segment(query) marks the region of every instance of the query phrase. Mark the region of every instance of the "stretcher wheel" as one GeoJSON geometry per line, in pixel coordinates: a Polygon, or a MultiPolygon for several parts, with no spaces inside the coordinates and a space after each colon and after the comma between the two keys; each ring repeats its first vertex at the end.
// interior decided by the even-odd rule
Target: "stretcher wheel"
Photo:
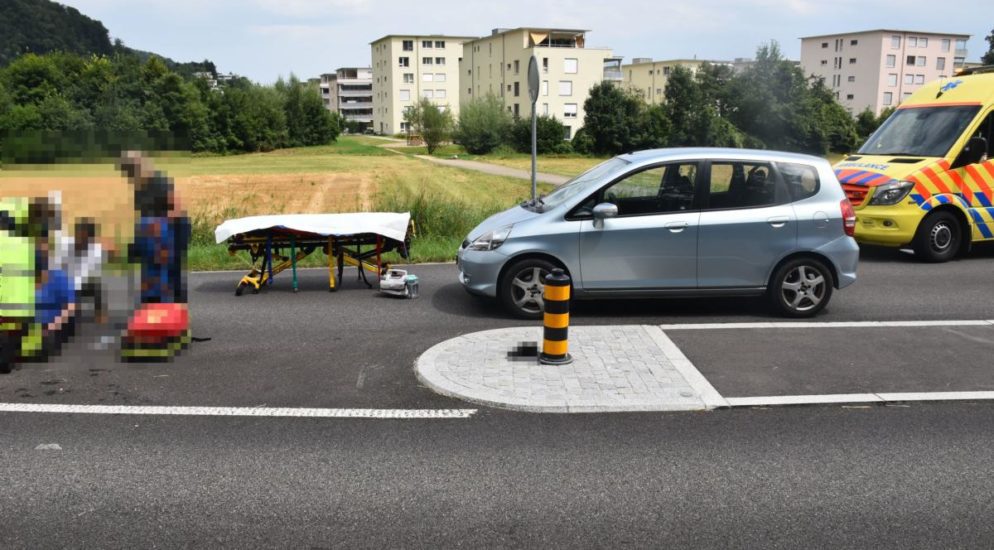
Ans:
{"type": "Polygon", "coordinates": [[[235,296],[240,296],[243,294],[245,285],[240,283],[236,288],[235,292],[235,296]]]}

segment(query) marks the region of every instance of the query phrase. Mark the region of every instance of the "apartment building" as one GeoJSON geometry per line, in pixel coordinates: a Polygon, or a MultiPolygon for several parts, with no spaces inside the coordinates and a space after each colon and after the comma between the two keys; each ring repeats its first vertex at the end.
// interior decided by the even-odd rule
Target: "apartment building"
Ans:
{"type": "Polygon", "coordinates": [[[805,74],[821,77],[842,105],[854,114],[869,108],[876,113],[899,104],[926,82],[948,77],[965,64],[967,41],[971,35],[899,30],[880,29],[858,32],[802,37],[801,64],[805,74]]]}
{"type": "Polygon", "coordinates": [[[373,79],[372,68],[367,67],[361,68],[350,67],[337,69],[335,73],[322,74],[319,86],[325,106],[328,110],[339,113],[345,120],[359,123],[361,130],[371,128],[373,121],[373,79]]]}
{"type": "Polygon", "coordinates": [[[459,101],[463,103],[491,94],[502,99],[509,112],[523,118],[531,118],[531,105],[529,97],[527,75],[530,58],[534,55],[539,65],[540,91],[536,106],[539,115],[554,116],[566,126],[564,139],[570,139],[582,125],[584,117],[583,105],[588,96],[590,88],[603,80],[615,60],[609,48],[586,48],[586,30],[576,30],[540,28],[518,28],[514,29],[494,29],[489,36],[465,42],[460,67],[459,101]]]}
{"type": "Polygon", "coordinates": [[[404,110],[413,105],[423,96],[437,105],[451,110],[454,116],[458,116],[460,59],[463,53],[463,43],[476,37],[437,35],[387,35],[371,43],[372,57],[373,127],[376,132],[382,134],[405,133],[408,129],[403,119],[404,110]]]}
{"type": "Polygon", "coordinates": [[[684,67],[695,73],[704,63],[733,66],[732,62],[722,61],[687,59],[661,60],[655,61],[649,58],[634,58],[632,63],[622,66],[622,82],[624,86],[640,95],[650,104],[659,104],[664,102],[666,84],[671,73],[676,67],[684,67]]]}

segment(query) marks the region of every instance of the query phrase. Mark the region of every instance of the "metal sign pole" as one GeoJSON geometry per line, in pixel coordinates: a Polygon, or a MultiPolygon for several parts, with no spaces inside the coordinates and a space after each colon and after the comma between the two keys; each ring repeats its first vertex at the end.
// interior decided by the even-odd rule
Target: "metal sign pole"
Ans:
{"type": "Polygon", "coordinates": [[[531,177],[532,201],[536,201],[537,193],[537,115],[536,104],[539,92],[539,79],[538,66],[536,57],[532,55],[529,61],[528,76],[529,95],[531,102],[531,177]]]}

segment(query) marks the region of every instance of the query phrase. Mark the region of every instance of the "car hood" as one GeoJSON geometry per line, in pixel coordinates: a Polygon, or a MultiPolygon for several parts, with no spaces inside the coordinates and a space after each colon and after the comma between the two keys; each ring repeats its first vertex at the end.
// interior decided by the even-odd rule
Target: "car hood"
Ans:
{"type": "Polygon", "coordinates": [[[540,216],[542,213],[526,209],[518,205],[493,215],[486,219],[474,228],[468,235],[468,240],[472,241],[487,232],[511,225],[540,216]]]}

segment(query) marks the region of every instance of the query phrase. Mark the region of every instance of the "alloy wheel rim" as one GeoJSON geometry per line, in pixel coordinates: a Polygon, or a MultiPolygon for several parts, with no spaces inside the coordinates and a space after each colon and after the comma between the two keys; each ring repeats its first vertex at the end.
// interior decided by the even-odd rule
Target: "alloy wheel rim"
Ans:
{"type": "Polygon", "coordinates": [[[542,281],[549,272],[539,267],[534,267],[517,272],[512,281],[511,288],[513,304],[526,313],[541,313],[544,309],[544,303],[543,299],[544,285],[542,281]]]}
{"type": "Polygon", "coordinates": [[[799,312],[809,311],[819,306],[824,299],[827,289],[827,281],[819,270],[809,265],[799,265],[790,271],[784,279],[781,288],[781,293],[784,303],[793,310],[799,312]]]}

